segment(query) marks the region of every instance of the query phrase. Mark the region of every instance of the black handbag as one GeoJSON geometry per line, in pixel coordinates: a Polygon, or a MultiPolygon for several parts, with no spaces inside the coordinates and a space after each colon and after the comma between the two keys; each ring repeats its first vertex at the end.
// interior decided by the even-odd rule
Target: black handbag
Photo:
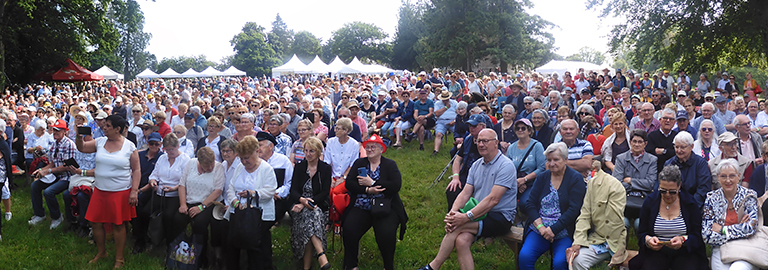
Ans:
{"type": "Polygon", "coordinates": [[[153,201],[156,196],[158,195],[154,194],[151,195],[150,210],[150,218],[148,226],[147,235],[149,239],[151,244],[157,246],[161,244],[165,237],[164,232],[162,219],[164,206],[165,190],[162,193],[162,198],[160,198],[161,203],[160,208],[155,210],[153,201]]]}
{"type": "Polygon", "coordinates": [[[377,218],[380,218],[388,216],[391,212],[391,198],[387,198],[382,196],[383,197],[376,197],[372,199],[371,204],[371,215],[377,218]]]}
{"type": "Polygon", "coordinates": [[[249,197],[244,209],[235,208],[234,213],[230,216],[228,238],[229,244],[238,249],[257,250],[259,245],[260,240],[262,221],[262,216],[263,210],[260,208],[258,200],[258,194],[255,194],[256,207],[251,206],[254,197],[249,197]]]}
{"type": "Polygon", "coordinates": [[[642,206],[645,199],[645,196],[641,194],[632,194],[633,192],[627,195],[626,199],[625,210],[624,212],[626,217],[633,217],[631,218],[639,217],[642,206]]]}

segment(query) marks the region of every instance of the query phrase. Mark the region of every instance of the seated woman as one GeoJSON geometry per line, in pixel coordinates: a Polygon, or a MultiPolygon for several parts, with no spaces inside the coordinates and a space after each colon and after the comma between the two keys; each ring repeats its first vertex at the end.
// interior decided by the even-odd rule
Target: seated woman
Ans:
{"type": "MultiPolygon", "coordinates": [[[[201,237],[203,243],[207,243],[208,235],[208,226],[212,220],[212,204],[221,194],[225,182],[224,173],[224,169],[220,163],[216,161],[214,151],[208,147],[202,147],[197,152],[197,158],[191,159],[188,163],[179,181],[178,187],[179,201],[180,206],[174,216],[174,223],[184,228],[191,220],[193,234],[201,237]]],[[[207,265],[207,255],[205,247],[208,245],[203,245],[201,265],[207,265]]]]}
{"type": "Polygon", "coordinates": [[[224,129],[224,127],[218,117],[212,117],[207,118],[207,126],[208,136],[200,138],[200,139],[197,143],[197,149],[195,149],[196,153],[200,149],[204,147],[208,147],[212,150],[215,155],[215,161],[220,162],[222,161],[219,147],[222,142],[227,139],[223,135],[219,135],[220,131],[224,129]]]}
{"type": "Polygon", "coordinates": [[[312,257],[316,257],[322,269],[330,269],[330,263],[325,255],[326,241],[325,227],[328,222],[328,198],[330,193],[331,177],[331,166],[319,159],[323,151],[322,141],[315,137],[308,137],[303,143],[303,152],[304,158],[298,163],[293,171],[289,201],[294,202],[290,213],[292,221],[290,242],[294,253],[294,258],[303,259],[303,269],[311,269],[312,257]]]}
{"type": "MultiPolygon", "coordinates": [[[[230,139],[226,139],[221,144],[220,150],[222,159],[222,166],[224,170],[224,184],[222,192],[217,201],[223,204],[226,204],[226,193],[233,176],[236,168],[241,164],[239,158],[235,152],[237,141],[230,139]]],[[[224,249],[227,240],[229,223],[227,219],[214,219],[211,224],[211,245],[214,249],[214,268],[221,268],[224,264],[224,249]]],[[[226,211],[223,207],[222,211],[226,211]]]]}
{"type": "Polygon", "coordinates": [[[312,109],[313,118],[312,131],[316,137],[318,137],[321,141],[326,142],[328,137],[328,127],[324,125],[324,114],[321,108],[312,109]]]}
{"type": "MultiPolygon", "coordinates": [[[[228,204],[229,213],[226,217],[237,215],[234,208],[245,209],[249,197],[257,198],[262,211],[259,250],[246,249],[247,263],[250,269],[259,269],[259,265],[264,269],[272,269],[272,246],[270,229],[275,222],[275,210],[274,197],[277,186],[277,181],[273,168],[265,161],[259,157],[259,141],[253,136],[249,135],[242,138],[236,146],[235,150],[240,159],[241,164],[237,166],[227,188],[226,200],[228,204]]],[[[229,269],[239,269],[241,250],[228,243],[229,249],[227,263],[229,269]]]]}
{"type": "MultiPolygon", "coordinates": [[[[82,237],[88,235],[89,231],[89,225],[85,217],[90,200],[90,192],[86,192],[86,190],[92,191],[93,183],[95,179],[92,175],[94,171],[96,153],[84,153],[76,150],[74,158],[79,167],[78,169],[73,166],[67,166],[67,169],[71,174],[68,191],[63,193],[63,198],[65,206],[65,219],[71,223],[67,231],[76,233],[82,237]],[[78,208],[72,209],[73,199],[77,201],[74,205],[78,208]]],[[[75,128],[79,127],[88,126],[87,117],[85,112],[81,111],[75,118],[75,128]]],[[[83,141],[86,142],[93,140],[92,135],[83,135],[83,141]]]]}
{"type": "Polygon", "coordinates": [[[534,133],[532,137],[533,138],[542,143],[544,148],[547,149],[549,145],[553,142],[553,130],[548,123],[549,119],[547,112],[541,109],[536,109],[538,110],[533,111],[531,121],[534,127],[534,133]]]}
{"type": "Polygon", "coordinates": [[[694,143],[692,151],[693,153],[702,157],[707,161],[716,157],[720,156],[721,152],[718,145],[716,140],[718,136],[717,131],[712,120],[704,119],[701,123],[698,130],[697,135],[697,139],[694,143]]]}
{"type": "Polygon", "coordinates": [[[615,160],[619,154],[626,152],[630,149],[630,133],[626,125],[626,119],[625,114],[621,113],[611,113],[610,123],[613,133],[611,136],[606,139],[602,146],[601,152],[604,158],[605,166],[608,170],[608,172],[612,172],[615,168],[615,160]]]}
{"type": "Polygon", "coordinates": [[[297,127],[298,139],[294,142],[290,151],[289,160],[295,165],[301,161],[305,159],[303,144],[308,138],[314,136],[312,129],[312,123],[308,119],[304,119],[297,122],[297,127]]]}
{"type": "Polygon", "coordinates": [[[401,175],[395,162],[381,156],[387,150],[380,136],[373,134],[363,145],[368,157],[357,159],[354,163],[345,182],[345,187],[349,190],[350,202],[345,211],[342,225],[344,232],[343,240],[345,253],[343,269],[358,269],[358,255],[361,239],[372,226],[385,269],[394,269],[394,258],[397,240],[397,229],[400,225],[400,240],[403,239],[407,217],[403,204],[400,198],[399,193],[402,183],[401,175]],[[372,209],[374,201],[383,199],[390,201],[388,212],[376,216],[372,209]],[[365,175],[358,173],[363,170],[365,171],[365,175]]]}
{"type": "Polygon", "coordinates": [[[545,167],[546,159],[544,155],[544,149],[541,143],[530,137],[533,133],[533,124],[527,119],[523,118],[516,121],[514,125],[514,131],[518,140],[511,145],[507,150],[506,156],[513,162],[517,171],[517,182],[518,200],[521,207],[528,198],[532,186],[537,176],[545,171],[545,167]]]}
{"type": "Polygon", "coordinates": [[[636,129],[631,132],[629,138],[630,150],[615,157],[615,168],[612,173],[613,177],[619,180],[623,185],[627,194],[627,202],[624,210],[625,220],[625,226],[629,227],[631,223],[637,231],[639,224],[639,219],[640,211],[645,197],[653,191],[657,178],[657,157],[644,151],[648,142],[646,130],[636,129]]]}
{"type": "Polygon", "coordinates": [[[758,269],[746,261],[735,261],[731,263],[725,263],[721,260],[720,247],[729,241],[749,237],[755,233],[758,219],[758,210],[756,192],[740,185],[739,163],[732,159],[727,159],[719,163],[715,170],[721,187],[708,193],[703,208],[702,235],[705,243],[712,246],[712,254],[710,260],[712,270],[731,269],[758,269]],[[737,209],[743,209],[744,217],[738,218],[737,209]]]}
{"type": "Polygon", "coordinates": [[[668,165],[659,174],[659,189],[647,196],[641,209],[640,224],[637,235],[639,250],[639,254],[629,261],[629,268],[633,270],[640,269],[707,269],[707,259],[703,242],[701,236],[701,211],[697,206],[691,195],[686,192],[681,192],[682,177],[680,171],[676,165],[668,165]]]}
{"type": "Polygon", "coordinates": [[[178,196],[178,185],[181,177],[190,159],[191,158],[179,150],[179,140],[174,133],[170,133],[163,139],[162,144],[166,154],[160,156],[157,161],[154,169],[149,178],[149,182],[150,188],[156,190],[155,193],[158,198],[152,201],[151,206],[154,209],[158,209],[163,205],[162,216],[162,221],[166,244],[170,244],[184,228],[174,224],[174,217],[180,206],[178,196]]]}
{"type": "Polygon", "coordinates": [[[576,220],[580,212],[586,190],[584,179],[580,173],[566,165],[568,149],[565,143],[559,142],[551,144],[544,152],[547,159],[547,170],[537,177],[524,208],[528,216],[525,238],[519,257],[519,268],[524,270],[535,269],[535,265],[539,257],[548,250],[552,250],[553,269],[568,269],[566,255],[566,249],[572,246],[576,220]]]}

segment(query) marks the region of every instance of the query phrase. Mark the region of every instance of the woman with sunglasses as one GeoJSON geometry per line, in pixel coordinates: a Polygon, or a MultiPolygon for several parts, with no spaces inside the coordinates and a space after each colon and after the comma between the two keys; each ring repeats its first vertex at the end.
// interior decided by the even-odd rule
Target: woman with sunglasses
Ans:
{"type": "Polygon", "coordinates": [[[702,235],[705,243],[712,245],[712,253],[710,262],[712,270],[731,269],[754,269],[759,268],[746,261],[740,260],[726,263],[721,260],[720,247],[731,240],[747,238],[755,234],[758,217],[758,209],[756,192],[740,185],[742,175],[739,172],[739,164],[732,158],[719,163],[714,171],[721,187],[707,194],[703,209],[702,235]],[[743,216],[739,217],[738,211],[743,211],[743,216]]]}
{"type": "Polygon", "coordinates": [[[686,192],[681,192],[682,177],[679,168],[673,164],[665,167],[659,174],[658,190],[648,195],[645,200],[641,209],[639,229],[637,234],[639,250],[639,254],[629,261],[629,268],[633,270],[638,269],[707,269],[707,262],[706,251],[702,237],[702,214],[692,197],[686,192]]]}
{"type": "Polygon", "coordinates": [[[514,122],[514,131],[516,135],[517,141],[513,143],[507,148],[506,155],[512,161],[517,169],[517,184],[518,198],[521,204],[527,200],[530,193],[530,188],[538,175],[545,171],[545,167],[546,159],[544,155],[544,149],[542,143],[530,137],[534,132],[532,123],[527,119],[523,118],[514,122]]]}

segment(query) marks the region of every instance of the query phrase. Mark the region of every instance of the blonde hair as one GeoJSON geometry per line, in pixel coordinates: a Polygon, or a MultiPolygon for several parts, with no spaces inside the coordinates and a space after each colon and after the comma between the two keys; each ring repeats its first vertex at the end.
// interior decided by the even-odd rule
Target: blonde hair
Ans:
{"type": "Polygon", "coordinates": [[[239,141],[235,148],[236,153],[240,156],[246,156],[250,155],[259,150],[259,144],[257,139],[252,135],[247,135],[249,136],[245,136],[240,142],[239,141]]]}
{"type": "Polygon", "coordinates": [[[341,128],[348,132],[351,132],[353,127],[351,119],[347,118],[342,118],[338,120],[337,119],[336,125],[341,128]]]}
{"type": "Polygon", "coordinates": [[[219,126],[221,125],[221,122],[217,117],[213,116],[212,116],[207,119],[207,125],[209,125],[213,124],[219,126]]]}
{"type": "Polygon", "coordinates": [[[309,137],[304,141],[303,146],[304,149],[311,149],[315,151],[317,153],[321,153],[324,151],[324,147],[322,141],[316,137],[309,137]]]}
{"type": "Polygon", "coordinates": [[[205,165],[213,164],[215,161],[215,155],[212,149],[206,146],[201,148],[197,151],[197,158],[201,165],[202,164],[207,164],[205,165]]]}
{"type": "Polygon", "coordinates": [[[172,133],[168,133],[163,140],[163,147],[178,147],[179,143],[179,139],[178,138],[175,134],[171,132],[172,133]]]}

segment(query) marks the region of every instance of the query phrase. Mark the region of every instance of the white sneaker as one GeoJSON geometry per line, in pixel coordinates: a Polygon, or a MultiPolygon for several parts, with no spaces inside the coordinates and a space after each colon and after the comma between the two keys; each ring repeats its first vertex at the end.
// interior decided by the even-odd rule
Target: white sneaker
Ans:
{"type": "Polygon", "coordinates": [[[51,230],[56,229],[63,221],[63,216],[58,219],[52,221],[50,227],[51,230]]]}
{"type": "Polygon", "coordinates": [[[12,212],[6,212],[5,215],[5,219],[6,221],[10,221],[12,217],[12,212]]]}
{"type": "Polygon", "coordinates": [[[45,219],[45,216],[41,217],[37,216],[33,216],[28,222],[29,225],[36,225],[41,222],[45,219]]]}

